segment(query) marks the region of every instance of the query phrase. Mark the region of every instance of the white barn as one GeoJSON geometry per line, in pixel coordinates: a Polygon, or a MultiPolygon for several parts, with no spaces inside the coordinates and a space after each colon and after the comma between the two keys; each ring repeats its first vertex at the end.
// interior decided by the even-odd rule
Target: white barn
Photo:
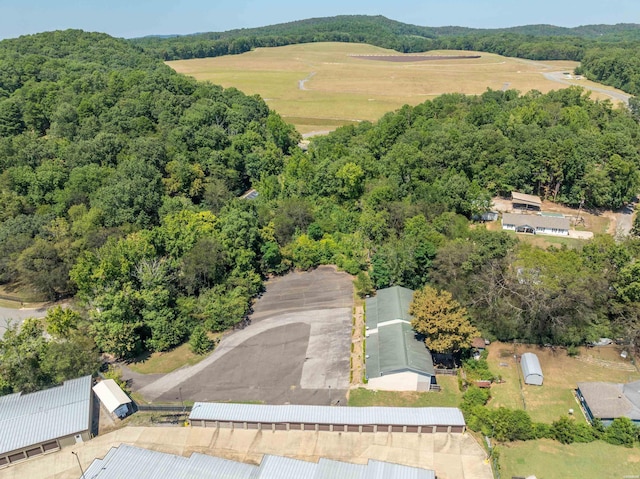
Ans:
{"type": "Polygon", "coordinates": [[[520,362],[525,384],[542,386],[544,377],[538,358],[534,353],[527,352],[522,354],[520,362]]]}

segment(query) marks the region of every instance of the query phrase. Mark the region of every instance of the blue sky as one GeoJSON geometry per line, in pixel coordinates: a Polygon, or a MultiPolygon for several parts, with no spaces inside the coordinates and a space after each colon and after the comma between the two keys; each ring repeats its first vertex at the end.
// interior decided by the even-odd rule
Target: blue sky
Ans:
{"type": "Polygon", "coordinates": [[[262,26],[308,18],[350,14],[382,15],[398,21],[424,26],[436,26],[453,25],[486,28],[492,28],[543,23],[569,27],[597,23],[640,23],[640,0],[541,0],[533,1],[499,0],[314,0],[105,0],[0,0],[0,38],[10,38],[25,34],[58,29],[79,28],[84,30],[105,32],[118,37],[134,37],[152,34],[189,33],[227,30],[237,28],[262,26]]]}

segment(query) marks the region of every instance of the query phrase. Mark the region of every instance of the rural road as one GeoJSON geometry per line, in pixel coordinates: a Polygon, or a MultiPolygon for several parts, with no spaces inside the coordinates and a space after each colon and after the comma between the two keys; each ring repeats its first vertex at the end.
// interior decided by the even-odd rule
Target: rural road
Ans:
{"type": "Polygon", "coordinates": [[[46,317],[47,307],[37,308],[25,308],[17,309],[0,307],[0,339],[1,339],[9,324],[12,323],[17,323],[21,324],[25,319],[32,317],[42,318],[41,317],[46,317]]]}
{"type": "Polygon", "coordinates": [[[605,94],[616,100],[621,101],[628,106],[630,95],[620,92],[607,89],[579,83],[571,82],[564,78],[564,71],[555,71],[553,72],[542,72],[543,76],[548,80],[567,85],[580,86],[588,90],[605,94]]]}

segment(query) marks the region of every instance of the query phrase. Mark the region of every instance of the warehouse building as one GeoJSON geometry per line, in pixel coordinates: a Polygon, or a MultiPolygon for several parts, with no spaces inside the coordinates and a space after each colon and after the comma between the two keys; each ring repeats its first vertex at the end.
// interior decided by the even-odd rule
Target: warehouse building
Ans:
{"type": "Polygon", "coordinates": [[[189,417],[190,425],[196,427],[214,427],[242,429],[352,432],[360,433],[379,432],[418,433],[463,433],[466,427],[463,415],[458,408],[442,407],[409,408],[401,407],[346,407],[295,405],[267,405],[197,402],[193,407],[189,417]]]}
{"type": "Polygon", "coordinates": [[[170,478],[175,479],[218,479],[222,478],[245,479],[381,479],[435,479],[435,471],[371,460],[366,464],[354,464],[321,458],[317,463],[270,455],[265,455],[259,465],[251,465],[197,453],[193,453],[190,457],[185,457],[143,449],[123,444],[110,450],[103,459],[96,459],[84,473],[84,479],[119,479],[129,477],[140,479],[170,478]]]}
{"type": "Polygon", "coordinates": [[[60,386],[28,394],[17,393],[0,397],[0,468],[43,454],[56,451],[63,447],[88,440],[91,436],[92,410],[92,376],[86,376],[81,378],[66,381],[60,386]]]}
{"type": "Polygon", "coordinates": [[[613,420],[620,417],[627,417],[635,424],[640,426],[640,380],[626,384],[602,382],[582,382],[577,384],[578,387],[576,393],[586,415],[591,423],[595,417],[600,419],[606,427],[610,425],[613,420]]]}
{"type": "Polygon", "coordinates": [[[542,371],[538,358],[534,353],[527,352],[522,354],[520,361],[523,377],[525,384],[536,385],[542,385],[544,377],[542,371]]]}
{"type": "Polygon", "coordinates": [[[365,363],[368,388],[380,390],[413,391],[429,391],[432,385],[436,384],[435,370],[431,354],[425,344],[424,339],[415,332],[411,325],[411,316],[408,311],[413,298],[413,290],[398,286],[378,290],[375,297],[366,299],[366,350],[365,363]]]}

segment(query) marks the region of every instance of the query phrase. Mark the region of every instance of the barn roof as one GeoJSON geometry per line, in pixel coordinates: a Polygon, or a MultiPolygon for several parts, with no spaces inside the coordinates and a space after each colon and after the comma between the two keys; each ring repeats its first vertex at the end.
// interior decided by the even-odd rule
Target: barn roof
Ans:
{"type": "Polygon", "coordinates": [[[570,222],[568,218],[564,217],[548,216],[525,214],[503,213],[502,222],[503,225],[513,225],[516,227],[529,226],[533,228],[544,228],[569,230],[570,226],[570,222]]]}
{"type": "Polygon", "coordinates": [[[530,375],[537,375],[543,377],[543,373],[537,356],[534,353],[528,352],[522,354],[521,359],[521,367],[525,378],[530,375]]]}
{"type": "Polygon", "coordinates": [[[602,382],[581,382],[577,384],[593,416],[602,419],[611,419],[619,417],[627,417],[633,420],[640,420],[640,381],[625,384],[602,382]]]}
{"type": "Polygon", "coordinates": [[[27,394],[17,393],[0,397],[0,454],[18,450],[28,446],[75,434],[89,429],[91,410],[91,375],[66,381],[60,386],[27,394]]]}
{"type": "Polygon", "coordinates": [[[266,405],[227,403],[216,403],[196,402],[189,416],[189,420],[203,420],[227,422],[282,423],[330,424],[355,425],[372,425],[376,424],[391,425],[413,425],[417,426],[436,425],[464,426],[465,422],[461,412],[458,408],[446,407],[345,407],[302,405],[266,405]]]}
{"type": "Polygon", "coordinates": [[[541,208],[542,202],[538,196],[532,195],[516,192],[512,192],[512,203],[522,204],[539,208],[541,208]]]}
{"type": "Polygon", "coordinates": [[[390,373],[406,371],[412,371],[419,374],[433,376],[435,373],[432,356],[425,344],[424,339],[417,334],[410,324],[411,318],[409,307],[413,297],[413,290],[398,286],[378,290],[376,297],[366,299],[366,324],[367,328],[366,351],[366,369],[368,378],[375,378],[390,373]]]}
{"type": "Polygon", "coordinates": [[[93,390],[109,412],[113,413],[116,409],[122,405],[131,403],[132,401],[124,392],[113,379],[107,379],[101,381],[93,387],[93,390]]]}
{"type": "Polygon", "coordinates": [[[170,478],[175,479],[295,479],[303,478],[318,479],[435,479],[435,473],[431,470],[371,460],[366,464],[354,464],[321,458],[317,463],[266,454],[259,465],[246,464],[203,454],[194,453],[188,458],[171,454],[153,451],[122,444],[111,449],[103,459],[96,459],[83,474],[88,479],[120,479],[124,477],[134,477],[140,479],[170,478]]]}

